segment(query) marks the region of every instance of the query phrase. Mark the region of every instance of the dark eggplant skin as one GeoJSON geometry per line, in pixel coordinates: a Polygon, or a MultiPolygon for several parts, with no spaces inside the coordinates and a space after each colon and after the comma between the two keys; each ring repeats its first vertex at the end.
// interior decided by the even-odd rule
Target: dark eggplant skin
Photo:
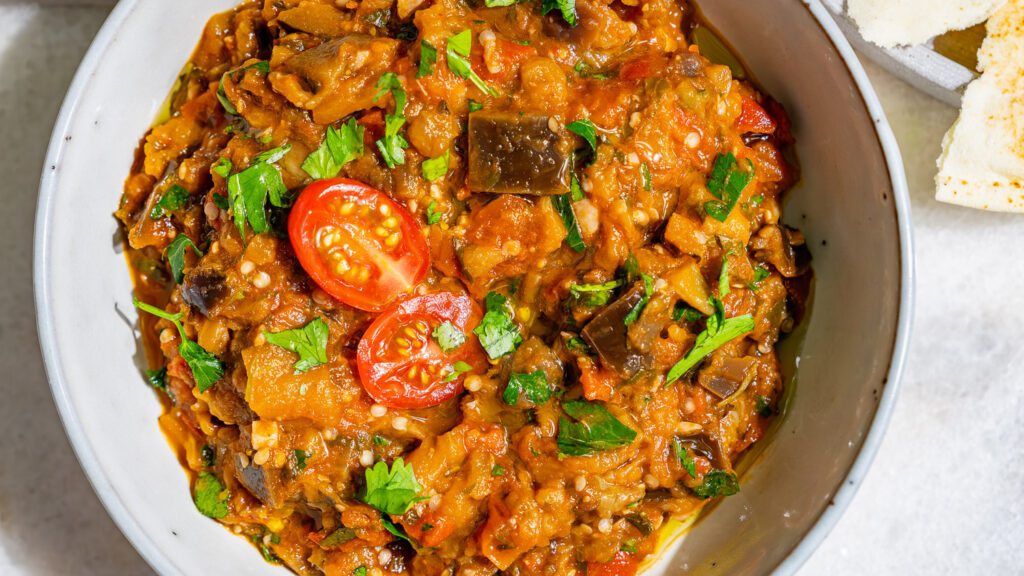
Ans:
{"type": "Polygon", "coordinates": [[[270,507],[275,508],[281,505],[272,485],[272,481],[266,468],[251,463],[241,454],[236,454],[235,461],[235,468],[236,476],[241,484],[254,496],[270,507]]]}
{"type": "Polygon", "coordinates": [[[507,194],[537,195],[557,195],[569,192],[575,138],[563,128],[552,130],[557,125],[550,116],[539,114],[479,111],[470,115],[468,125],[468,185],[472,191],[507,194]]]}
{"type": "Polygon", "coordinates": [[[187,274],[181,287],[182,298],[193,308],[208,317],[210,312],[228,293],[225,276],[219,270],[204,268],[196,268],[187,274]]]}
{"type": "Polygon", "coordinates": [[[582,331],[581,336],[598,355],[603,365],[617,373],[626,380],[636,375],[645,365],[645,357],[631,348],[628,339],[625,318],[629,313],[643,298],[645,289],[642,282],[637,282],[623,295],[592,318],[582,331]]]}

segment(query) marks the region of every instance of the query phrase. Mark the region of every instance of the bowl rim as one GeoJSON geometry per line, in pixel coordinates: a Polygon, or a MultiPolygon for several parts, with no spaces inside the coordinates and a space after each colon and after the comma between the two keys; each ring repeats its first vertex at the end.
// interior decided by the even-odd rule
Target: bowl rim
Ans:
{"type": "MultiPolygon", "coordinates": [[[[57,346],[49,291],[48,258],[52,205],[56,190],[55,166],[60,164],[65,152],[64,135],[77,111],[80,98],[124,22],[139,4],[139,0],[120,0],[101,27],[85,55],[70,85],[54,125],[41,176],[35,223],[33,250],[33,282],[38,336],[45,369],[57,409],[73,450],[91,485],[108,513],[120,530],[150,566],[159,574],[181,574],[168,557],[146,534],[139,522],[117,494],[86,437],[68,394],[57,346]]],[[[900,252],[900,283],[896,330],[885,385],[858,453],[832,498],[832,505],[826,507],[773,573],[784,575],[794,574],[811,556],[834,527],[858,491],[879,449],[893,412],[906,362],[913,319],[916,278],[909,192],[899,146],[877,95],[852,47],[831,15],[819,0],[801,0],[840,55],[871,117],[886,163],[892,190],[900,252]]]]}

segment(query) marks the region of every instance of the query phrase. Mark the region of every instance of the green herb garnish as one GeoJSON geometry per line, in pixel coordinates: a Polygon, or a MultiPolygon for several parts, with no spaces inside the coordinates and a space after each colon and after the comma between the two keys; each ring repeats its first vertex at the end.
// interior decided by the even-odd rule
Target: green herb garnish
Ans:
{"type": "Polygon", "coordinates": [[[187,206],[190,198],[190,193],[186,189],[179,185],[175,184],[170,187],[160,198],[155,204],[150,212],[150,218],[154,220],[165,216],[172,212],[178,211],[187,206]]]}
{"type": "Polygon", "coordinates": [[[495,464],[492,468],[491,473],[492,476],[497,477],[504,476],[506,469],[499,464],[495,464]]]}
{"type": "Polygon", "coordinates": [[[328,127],[322,144],[313,152],[308,155],[301,167],[308,174],[315,179],[335,178],[345,164],[363,155],[364,151],[364,128],[351,117],[348,122],[341,125],[340,129],[336,129],[332,126],[328,127]]]}
{"type": "Polygon", "coordinates": [[[195,342],[187,339],[183,326],[180,321],[183,316],[182,312],[172,314],[134,298],[133,303],[139,309],[143,311],[172,322],[178,330],[181,340],[179,347],[179,353],[189,366],[199,392],[203,393],[213,386],[224,374],[224,366],[218,359],[195,342]]]}
{"type": "Polygon", "coordinates": [[[450,321],[445,321],[434,329],[432,333],[433,337],[444,353],[449,353],[463,345],[466,338],[464,332],[450,321]]]}
{"type": "Polygon", "coordinates": [[[718,200],[707,201],[704,205],[705,211],[712,217],[721,222],[725,222],[743,192],[754,176],[755,171],[753,163],[747,160],[748,169],[744,171],[738,168],[736,158],[731,152],[717,157],[707,184],[708,191],[718,200]]]}
{"type": "Polygon", "coordinates": [[[750,284],[750,288],[756,292],[760,287],[760,283],[769,277],[771,273],[769,269],[761,265],[759,265],[755,270],[753,282],[750,284]]]}
{"type": "Polygon", "coordinates": [[[689,474],[691,478],[696,478],[696,463],[693,457],[686,450],[678,439],[673,439],[672,443],[675,454],[679,459],[685,471],[689,474]]]}
{"type": "Polygon", "coordinates": [[[155,389],[166,391],[167,389],[167,383],[166,379],[167,375],[167,368],[165,366],[158,369],[153,369],[147,370],[145,374],[147,382],[155,389]]]}
{"type": "Polygon", "coordinates": [[[701,485],[692,490],[698,498],[706,499],[716,497],[734,495],[740,491],[740,486],[737,478],[735,474],[720,470],[716,470],[706,474],[701,485]]]}
{"type": "Polygon", "coordinates": [[[525,396],[528,401],[537,406],[544,404],[550,397],[551,393],[546,375],[543,371],[539,370],[529,374],[515,373],[511,375],[502,397],[504,402],[511,406],[516,406],[521,394],[525,396]]]}
{"type": "Polygon", "coordinates": [[[418,495],[422,488],[416,480],[412,467],[406,464],[402,458],[397,458],[389,469],[387,464],[381,461],[371,468],[365,469],[365,486],[358,498],[363,502],[386,514],[393,515],[403,515],[416,502],[427,499],[418,495]]]}
{"type": "Polygon", "coordinates": [[[562,406],[569,418],[560,417],[557,443],[560,453],[571,456],[582,456],[601,451],[629,445],[636,437],[637,433],[617,419],[602,404],[578,400],[565,402],[562,406]]]}
{"type": "Polygon", "coordinates": [[[566,23],[573,27],[577,25],[578,20],[576,11],[575,0],[541,0],[541,14],[544,15],[556,10],[559,12],[566,23]]]}
{"type": "Polygon", "coordinates": [[[496,360],[511,353],[521,344],[523,340],[518,328],[513,321],[508,299],[500,293],[490,292],[485,299],[486,313],[480,323],[473,331],[478,337],[480,343],[492,360],[496,360]]]}
{"type": "Polygon", "coordinates": [[[688,322],[695,322],[702,318],[702,314],[698,311],[689,306],[684,301],[677,301],[674,306],[672,314],[672,319],[677,322],[681,320],[688,322]]]}
{"type": "Polygon", "coordinates": [[[449,164],[450,152],[446,151],[440,156],[425,160],[421,164],[421,170],[423,178],[428,181],[434,181],[446,175],[449,169],[449,164]]]}
{"type": "Polygon", "coordinates": [[[216,519],[221,519],[227,516],[229,512],[228,501],[228,494],[224,486],[216,476],[207,472],[201,472],[195,483],[193,497],[196,508],[204,515],[216,519]]]}
{"type": "Polygon", "coordinates": [[[422,78],[432,74],[437,57],[437,49],[428,40],[421,40],[419,64],[416,78],[422,78]]]}
{"type": "Polygon", "coordinates": [[[640,299],[624,318],[624,325],[629,326],[636,322],[645,308],[654,292],[653,280],[648,274],[640,273],[640,276],[643,281],[644,291],[640,299]]]}
{"type": "Polygon", "coordinates": [[[480,90],[492,96],[496,96],[498,92],[486,84],[472,69],[468,59],[471,50],[472,34],[470,30],[466,29],[451,37],[447,41],[446,50],[447,64],[450,70],[457,76],[464,79],[468,79],[480,90]]]}
{"type": "Polygon", "coordinates": [[[329,331],[328,324],[323,319],[318,317],[302,327],[273,333],[263,331],[263,335],[268,343],[284,348],[299,355],[299,359],[294,365],[295,372],[303,372],[327,362],[326,350],[328,342],[329,331]]]}
{"type": "Polygon", "coordinates": [[[225,179],[229,177],[233,167],[233,165],[230,159],[226,157],[221,157],[211,168],[211,172],[225,179]]]}
{"type": "Polygon", "coordinates": [[[472,366],[463,361],[456,361],[452,366],[451,371],[444,376],[443,381],[445,382],[449,382],[453,381],[463,374],[473,369],[472,366]]]}
{"type": "Polygon", "coordinates": [[[468,102],[468,112],[471,113],[481,110],[483,108],[483,104],[480,103],[471,99],[468,102]]]}
{"type": "Polygon", "coordinates": [[[566,242],[573,251],[582,252],[586,249],[586,245],[582,238],[581,230],[572,205],[571,194],[564,194],[556,196],[552,196],[552,201],[556,210],[560,216],[567,233],[566,242]]]}
{"type": "Polygon", "coordinates": [[[177,284],[181,284],[184,276],[185,254],[190,247],[197,256],[202,256],[202,253],[191,240],[184,233],[179,233],[166,248],[164,252],[170,266],[174,279],[177,284]]]}
{"type": "Polygon", "coordinates": [[[641,163],[640,169],[642,180],[643,187],[645,191],[652,191],[653,187],[653,177],[651,171],[646,163],[641,163]]]}
{"type": "Polygon", "coordinates": [[[623,280],[618,279],[599,284],[572,284],[570,287],[570,297],[575,301],[583,305],[593,307],[605,305],[610,302],[616,290],[624,284],[623,280]]]}
{"type": "Polygon", "coordinates": [[[404,111],[407,99],[407,95],[397,75],[392,72],[387,72],[381,76],[376,85],[378,91],[372,100],[376,102],[389,91],[393,97],[395,105],[394,112],[385,116],[385,135],[376,144],[389,169],[405,163],[405,150],[409,147],[409,143],[399,132],[406,122],[404,111]]]}
{"type": "Polygon", "coordinates": [[[730,293],[729,263],[727,258],[728,254],[722,258],[722,265],[719,277],[719,287],[718,285],[719,298],[723,298],[730,293]]]}
{"type": "Polygon", "coordinates": [[[355,568],[353,572],[353,576],[367,576],[368,572],[368,570],[366,566],[360,566],[356,568],[355,568]]]}
{"type": "Polygon", "coordinates": [[[758,415],[765,418],[770,417],[775,413],[768,398],[759,394],[755,400],[755,410],[758,415]]]}
{"type": "Polygon", "coordinates": [[[756,326],[752,315],[748,314],[733,318],[721,319],[719,313],[709,317],[707,328],[698,335],[694,346],[684,357],[671,368],[666,378],[666,386],[675,382],[703,360],[715,350],[732,340],[753,331],[756,326]]]}
{"type": "Polygon", "coordinates": [[[573,122],[565,126],[568,130],[582,137],[589,145],[592,152],[596,153],[597,144],[596,135],[596,127],[591,120],[584,118],[573,122]]]}
{"type": "Polygon", "coordinates": [[[312,456],[312,452],[308,452],[305,450],[299,449],[295,449],[293,453],[296,459],[296,466],[299,471],[304,470],[307,466],[307,460],[312,456]]]}
{"type": "Polygon", "coordinates": [[[258,155],[251,166],[238,173],[231,175],[228,181],[229,199],[235,223],[243,239],[246,221],[255,234],[262,234],[271,229],[266,217],[266,202],[268,197],[273,205],[279,207],[287,207],[287,191],[280,172],[274,164],[290,151],[292,145],[286,145],[266,151],[258,155]]]}
{"type": "Polygon", "coordinates": [[[437,201],[431,201],[427,208],[426,217],[428,225],[432,225],[436,224],[441,221],[443,214],[437,210],[437,201]]]}

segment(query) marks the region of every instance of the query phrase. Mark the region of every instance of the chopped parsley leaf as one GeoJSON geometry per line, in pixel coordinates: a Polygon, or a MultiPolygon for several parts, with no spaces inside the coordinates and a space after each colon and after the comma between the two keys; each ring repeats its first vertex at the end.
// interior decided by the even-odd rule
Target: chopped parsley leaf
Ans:
{"type": "Polygon", "coordinates": [[[653,176],[647,164],[642,162],[640,169],[642,179],[643,187],[645,191],[652,191],[653,187],[653,176]]]}
{"type": "Polygon", "coordinates": [[[753,163],[747,159],[747,170],[741,170],[737,165],[737,158],[731,152],[717,157],[707,184],[708,191],[717,199],[705,202],[704,207],[708,215],[724,223],[737,202],[743,191],[754,177],[755,171],[753,163]]]}
{"type": "Polygon", "coordinates": [[[560,453],[571,456],[585,456],[601,451],[629,445],[636,437],[637,433],[613,416],[602,404],[580,400],[564,402],[562,406],[568,417],[560,417],[557,443],[560,453]]]}
{"type": "Polygon", "coordinates": [[[432,225],[436,224],[441,221],[443,214],[437,210],[437,201],[431,201],[427,208],[426,217],[428,225],[432,225]]]}
{"type": "Polygon", "coordinates": [[[185,254],[190,247],[198,257],[204,255],[185,234],[179,233],[165,249],[164,253],[171,268],[172,274],[176,283],[181,284],[184,276],[185,254]]]}
{"type": "Polygon", "coordinates": [[[473,70],[468,59],[471,50],[472,34],[468,28],[447,39],[446,50],[447,64],[450,70],[457,76],[464,79],[469,79],[479,90],[492,96],[497,96],[497,91],[486,84],[473,70]]]}
{"type": "Polygon", "coordinates": [[[368,572],[368,570],[366,566],[360,566],[356,568],[355,568],[353,572],[353,576],[367,576],[368,572]]]}
{"type": "MultiPolygon", "coordinates": [[[[586,249],[586,245],[583,239],[580,227],[572,205],[572,198],[571,193],[551,197],[553,203],[562,220],[564,226],[567,232],[566,241],[570,248],[576,252],[582,252],[586,249]]],[[[573,180],[575,183],[576,179],[574,174],[573,180]]]]}
{"type": "Polygon", "coordinates": [[[495,464],[492,468],[491,473],[492,476],[497,477],[504,476],[506,471],[504,467],[499,464],[495,464]]]}
{"type": "Polygon", "coordinates": [[[727,258],[728,254],[722,258],[722,265],[719,277],[719,287],[718,285],[719,298],[723,298],[730,293],[729,263],[727,258]]]}
{"type": "Polygon", "coordinates": [[[428,181],[433,181],[443,177],[447,174],[449,167],[450,152],[446,150],[443,154],[437,157],[425,160],[421,164],[421,169],[423,178],[428,181]]]}
{"type": "Polygon", "coordinates": [[[388,515],[403,515],[415,502],[427,499],[418,495],[422,488],[416,480],[412,467],[406,464],[402,458],[397,458],[389,469],[387,463],[381,461],[372,467],[365,470],[365,486],[358,497],[361,501],[388,515]]]}
{"type": "Polygon", "coordinates": [[[373,99],[375,103],[383,96],[389,92],[393,95],[395,106],[394,112],[385,116],[385,135],[376,144],[388,167],[392,168],[405,163],[405,149],[409,148],[409,143],[399,132],[406,122],[404,111],[407,99],[407,95],[397,75],[392,72],[387,72],[380,77],[376,85],[378,91],[373,99]]]}
{"type": "Polygon", "coordinates": [[[737,478],[735,474],[720,470],[716,470],[706,474],[701,485],[693,489],[694,494],[700,498],[705,499],[716,497],[734,495],[740,491],[740,486],[737,478]]]}
{"type": "Polygon", "coordinates": [[[295,372],[303,372],[327,362],[326,350],[328,342],[329,331],[328,324],[323,319],[318,317],[302,327],[273,333],[263,331],[263,335],[268,343],[281,347],[297,354],[300,358],[294,365],[295,372]]]}
{"type": "Polygon", "coordinates": [[[199,512],[208,517],[216,519],[221,519],[227,516],[229,512],[228,503],[228,494],[224,486],[216,476],[207,472],[201,472],[196,480],[193,493],[194,502],[199,512]]]}
{"type": "Polygon", "coordinates": [[[190,193],[186,189],[179,185],[175,184],[170,187],[160,198],[155,204],[150,212],[150,218],[154,220],[186,207],[190,198],[190,193]]]}
{"type": "Polygon", "coordinates": [[[546,375],[543,371],[539,370],[529,374],[517,373],[511,374],[509,381],[504,391],[502,398],[507,405],[515,406],[522,394],[531,403],[538,406],[547,402],[550,397],[551,393],[546,375]]]}
{"type": "Polygon", "coordinates": [[[268,196],[273,206],[288,207],[287,195],[288,191],[284,184],[280,171],[274,164],[290,151],[292,145],[288,144],[259,154],[254,160],[252,165],[241,172],[231,175],[228,181],[229,199],[235,222],[240,234],[244,238],[244,229],[247,222],[255,234],[261,234],[271,230],[266,215],[266,203],[268,196]]]}
{"type": "Polygon", "coordinates": [[[541,0],[541,14],[544,15],[556,10],[559,12],[566,23],[573,27],[577,25],[578,20],[576,11],[575,0],[541,0]]]}
{"type": "Polygon", "coordinates": [[[648,303],[654,291],[653,280],[650,276],[644,273],[640,273],[640,276],[643,281],[644,292],[640,299],[624,318],[623,322],[626,326],[630,326],[638,320],[641,314],[648,303]]]}
{"type": "Polygon", "coordinates": [[[233,167],[233,165],[230,159],[226,157],[221,157],[211,168],[211,172],[225,179],[229,177],[233,167]]]}
{"type": "Polygon", "coordinates": [[[750,284],[750,288],[756,292],[760,287],[761,282],[769,277],[771,273],[770,270],[763,266],[764,265],[759,265],[755,270],[754,278],[752,283],[750,284]]]}
{"type": "Polygon", "coordinates": [[[775,413],[768,398],[759,394],[755,400],[755,410],[758,415],[765,418],[770,417],[775,413]]]}
{"type": "Polygon", "coordinates": [[[568,130],[580,136],[589,144],[591,151],[596,153],[597,144],[596,135],[596,127],[591,120],[584,118],[573,122],[565,126],[568,130]]]}
{"type": "Polygon", "coordinates": [[[433,74],[433,69],[437,59],[437,48],[425,39],[421,41],[419,63],[416,78],[421,78],[433,74]]]}
{"type": "Polygon", "coordinates": [[[308,452],[304,450],[300,449],[295,449],[293,453],[296,459],[296,466],[299,471],[304,470],[307,466],[307,460],[312,456],[312,452],[308,452]]]}
{"type": "Polygon", "coordinates": [[[468,100],[468,110],[470,113],[478,111],[483,108],[483,104],[473,100],[468,100]]]}
{"type": "Polygon", "coordinates": [[[572,284],[570,287],[570,296],[574,302],[578,302],[583,305],[593,307],[605,305],[611,301],[614,291],[623,285],[623,280],[617,279],[600,284],[572,284]]]}
{"type": "MultiPolygon", "coordinates": [[[[744,335],[754,330],[755,324],[753,317],[749,314],[722,320],[717,314],[709,317],[707,328],[697,336],[696,342],[689,352],[671,368],[666,378],[666,386],[674,383],[718,348],[736,338],[744,335]]],[[[716,299],[717,306],[721,306],[716,299]]]]}
{"type": "Polygon", "coordinates": [[[336,129],[332,126],[328,127],[323,143],[313,152],[309,154],[301,166],[304,171],[316,180],[336,177],[343,166],[349,162],[363,155],[364,151],[364,127],[356,122],[355,118],[350,118],[348,122],[341,125],[340,129],[336,129]]]}
{"type": "Polygon", "coordinates": [[[678,301],[674,306],[672,314],[672,319],[677,322],[681,320],[688,322],[695,322],[701,319],[702,315],[700,312],[692,308],[682,301],[678,301]]]}
{"type": "Polygon", "coordinates": [[[437,326],[431,334],[444,353],[449,353],[455,350],[464,344],[466,337],[462,330],[448,320],[437,326]]]}
{"type": "Polygon", "coordinates": [[[521,344],[523,340],[518,328],[513,321],[509,301],[505,296],[496,292],[490,292],[485,299],[486,313],[480,323],[473,331],[478,337],[480,343],[487,353],[490,359],[495,360],[511,353],[521,344]]]}
{"type": "Polygon", "coordinates": [[[696,463],[694,459],[682,445],[678,439],[673,439],[672,443],[675,454],[679,459],[685,471],[689,474],[691,478],[696,478],[696,463]]]}
{"type": "Polygon", "coordinates": [[[145,374],[147,382],[155,389],[167,391],[167,383],[166,379],[167,375],[167,368],[165,366],[158,369],[153,369],[147,370],[145,374]]]}
{"type": "Polygon", "coordinates": [[[443,379],[444,382],[451,382],[458,378],[460,375],[472,370],[472,366],[463,361],[456,361],[453,365],[451,370],[443,379]]]}
{"type": "Polygon", "coordinates": [[[179,347],[179,353],[189,366],[199,392],[203,393],[213,386],[224,374],[224,365],[215,356],[204,349],[197,343],[188,339],[180,321],[183,316],[182,312],[172,314],[134,298],[133,302],[136,308],[161,318],[172,322],[178,330],[181,340],[179,347]]]}

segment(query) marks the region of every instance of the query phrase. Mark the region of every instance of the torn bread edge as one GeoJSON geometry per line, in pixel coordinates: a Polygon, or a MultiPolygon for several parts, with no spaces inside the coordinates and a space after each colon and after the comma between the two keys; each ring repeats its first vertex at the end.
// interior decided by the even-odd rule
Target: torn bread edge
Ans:
{"type": "Polygon", "coordinates": [[[847,13],[856,21],[865,39],[886,48],[892,48],[897,46],[923,44],[934,37],[953,30],[962,30],[983,22],[1007,0],[847,0],[847,13]]]}
{"type": "Polygon", "coordinates": [[[988,19],[988,35],[979,53],[979,67],[983,72],[982,76],[970,84],[965,93],[960,116],[943,140],[943,152],[938,161],[939,172],[936,178],[936,199],[943,202],[981,209],[1008,212],[1024,212],[1024,0],[1011,0],[988,19]]]}

